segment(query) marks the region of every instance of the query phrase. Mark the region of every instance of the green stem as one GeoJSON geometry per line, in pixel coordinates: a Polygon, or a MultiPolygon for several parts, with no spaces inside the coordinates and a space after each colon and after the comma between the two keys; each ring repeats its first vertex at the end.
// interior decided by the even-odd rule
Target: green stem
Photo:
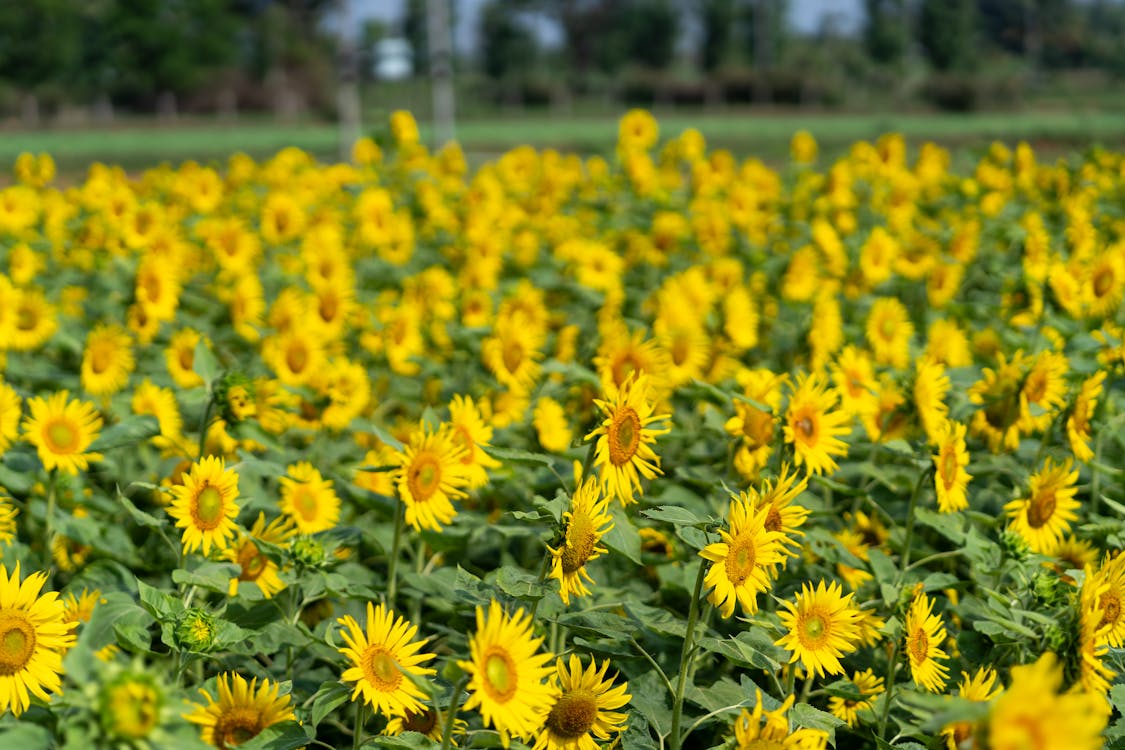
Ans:
{"type": "Polygon", "coordinates": [[[364,720],[366,712],[366,704],[363,702],[356,702],[356,710],[353,737],[353,750],[358,750],[362,744],[364,720]]]}
{"type": "Polygon", "coordinates": [[[700,559],[698,572],[690,604],[678,676],[669,736],[671,750],[680,750],[682,739],[680,732],[680,728],[683,706],[683,700],[687,679],[688,668],[694,647],[693,639],[699,613],[699,601],[707,567],[700,559]]]}
{"type": "Polygon", "coordinates": [[[205,444],[208,431],[209,431],[210,421],[214,405],[214,394],[210,392],[208,398],[199,427],[199,445],[197,463],[201,461],[205,453],[205,444]]]}
{"type": "Polygon", "coordinates": [[[57,494],[57,468],[50,470],[48,478],[47,497],[45,523],[45,537],[47,541],[47,548],[46,555],[49,560],[54,530],[54,517],[56,512],[57,494]]]}
{"type": "MultiPolygon", "coordinates": [[[[540,585],[544,584],[547,579],[547,574],[550,566],[551,556],[549,553],[544,555],[539,574],[537,580],[540,585]]],[[[534,621],[542,597],[540,597],[531,605],[530,616],[534,621]]]]}
{"type": "Polygon", "coordinates": [[[938,560],[960,556],[966,553],[963,549],[957,549],[936,553],[928,556],[908,565],[905,570],[908,572],[916,568],[922,567],[930,563],[938,560]]]}
{"type": "Polygon", "coordinates": [[[583,463],[581,480],[576,482],[575,491],[577,491],[578,487],[590,476],[590,472],[592,468],[596,454],[596,448],[597,442],[596,440],[590,444],[588,451],[583,463]]]}
{"type": "MultiPolygon", "coordinates": [[[[922,472],[919,477],[911,496],[909,503],[907,520],[902,557],[902,573],[904,574],[909,567],[911,552],[911,546],[915,520],[915,509],[923,487],[930,476],[932,472],[932,466],[922,472]]],[[[900,573],[900,581],[902,576],[900,573]]]]}
{"type": "Polygon", "coordinates": [[[386,597],[389,609],[395,610],[397,586],[397,565],[400,549],[404,519],[404,510],[405,506],[403,502],[395,500],[396,507],[391,555],[388,561],[388,577],[386,597]]]}
{"type": "Polygon", "coordinates": [[[1098,468],[1102,465],[1101,457],[1102,459],[1103,438],[1110,431],[1106,429],[1098,430],[1097,436],[1095,439],[1095,456],[1094,461],[1090,464],[1091,476],[1091,515],[1095,515],[1099,512],[1100,500],[1100,481],[1101,473],[1098,468]]]}
{"type": "Polygon", "coordinates": [[[891,646],[888,669],[885,683],[886,691],[884,695],[885,700],[881,717],[879,723],[877,737],[883,738],[889,715],[891,702],[893,695],[894,681],[897,670],[897,642],[893,642],[891,646]]]}
{"type": "Polygon", "coordinates": [[[653,667],[665,686],[669,694],[672,694],[674,690],[672,685],[665,672],[647,651],[638,643],[634,637],[630,636],[629,640],[633,646],[649,663],[653,667]]]}
{"type": "Polygon", "coordinates": [[[466,673],[460,679],[454,687],[450,700],[443,730],[442,745],[442,750],[448,750],[451,746],[453,728],[458,708],[460,704],[460,695],[468,683],[470,675],[466,673]]]}

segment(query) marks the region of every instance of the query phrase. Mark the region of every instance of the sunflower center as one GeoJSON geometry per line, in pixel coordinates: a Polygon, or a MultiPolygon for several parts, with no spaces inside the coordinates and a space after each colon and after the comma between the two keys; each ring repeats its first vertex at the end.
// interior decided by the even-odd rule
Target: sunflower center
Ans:
{"type": "Polygon", "coordinates": [[[928,658],[929,652],[929,643],[927,634],[923,629],[919,628],[910,638],[908,644],[909,653],[914,663],[921,664],[928,658]]]}
{"type": "Polygon", "coordinates": [[[441,468],[438,458],[430,453],[425,453],[416,457],[408,471],[407,483],[410,493],[416,502],[425,502],[439,489],[441,478],[441,468]]]}
{"type": "Polygon", "coordinates": [[[1121,601],[1119,595],[1112,591],[1103,595],[1100,600],[1099,605],[1102,609],[1103,615],[1097,629],[1099,629],[1106,625],[1115,625],[1121,614],[1121,601]]]}
{"type": "Polygon", "coordinates": [[[641,424],[640,419],[636,411],[630,407],[625,407],[615,415],[607,431],[610,460],[616,466],[620,466],[630,461],[636,452],[639,445],[641,433],[641,424]]]}
{"type": "Polygon", "coordinates": [[[794,428],[798,435],[803,441],[808,442],[812,441],[816,435],[816,423],[812,416],[805,415],[795,421],[794,428]]]}
{"type": "Polygon", "coordinates": [[[686,337],[681,336],[674,341],[671,353],[674,364],[681,367],[689,358],[691,350],[690,343],[686,337]]]}
{"type": "Polygon", "coordinates": [[[1039,371],[1034,371],[1029,374],[1024,386],[1024,393],[1030,403],[1040,403],[1046,392],[1047,380],[1045,375],[1039,371]]]}
{"type": "Polygon", "coordinates": [[[318,511],[318,506],[316,494],[307,486],[301,485],[297,489],[292,500],[292,504],[305,520],[312,521],[316,519],[318,511]]]}
{"type": "Polygon", "coordinates": [[[615,383],[618,387],[622,386],[631,375],[643,369],[641,363],[632,353],[628,353],[617,360],[613,365],[612,370],[615,383]]]}
{"type": "Polygon", "coordinates": [[[49,423],[46,430],[46,438],[52,453],[69,453],[77,450],[78,438],[78,432],[73,424],[64,419],[56,419],[49,423]]]}
{"type": "Polygon", "coordinates": [[[749,447],[753,450],[768,445],[773,439],[773,419],[770,413],[752,407],[743,422],[743,432],[749,447]]]}
{"type": "Polygon", "coordinates": [[[458,424],[455,428],[453,435],[454,441],[464,449],[464,454],[460,460],[463,465],[473,465],[475,458],[475,444],[467,428],[463,425],[458,424]]]}
{"type": "Polygon", "coordinates": [[[750,575],[755,567],[756,559],[756,547],[753,539],[750,534],[741,534],[731,544],[725,563],[725,567],[728,579],[736,586],[742,584],[750,575]]]}
{"type": "Polygon", "coordinates": [[[1093,290],[1096,297],[1100,298],[1106,295],[1111,289],[1113,285],[1113,271],[1103,267],[1095,273],[1093,281],[1093,290]]]}
{"type": "Polygon", "coordinates": [[[35,329],[38,323],[38,316],[34,310],[25,306],[19,306],[17,314],[17,327],[22,331],[30,331],[35,329]]]}
{"type": "Polygon", "coordinates": [[[783,529],[783,520],[780,512],[776,505],[771,504],[764,522],[764,527],[767,531],[776,532],[781,532],[783,529]]]}
{"type": "Polygon", "coordinates": [[[21,671],[29,663],[36,647],[36,636],[33,624],[23,612],[12,610],[0,611],[0,676],[11,676],[21,671]]]}
{"type": "Polygon", "coordinates": [[[942,448],[940,472],[941,478],[947,490],[952,488],[956,482],[958,468],[957,457],[952,447],[942,448]]]}
{"type": "Polygon", "coordinates": [[[560,696],[547,717],[546,726],[555,734],[569,740],[577,739],[585,735],[593,727],[598,715],[597,699],[591,691],[583,689],[569,691],[560,696]]]}
{"type": "Polygon", "coordinates": [[[379,645],[371,645],[365,654],[366,675],[379,692],[391,692],[397,689],[403,679],[403,675],[398,663],[384,647],[379,645]]]}
{"type": "Polygon", "coordinates": [[[1033,528],[1040,528],[1048,523],[1052,516],[1056,508],[1056,499],[1054,491],[1048,490],[1034,497],[1029,504],[1027,511],[1027,524],[1033,528]]]}
{"type": "Polygon", "coordinates": [[[208,483],[199,493],[197,497],[195,517],[200,527],[209,530],[218,526],[223,513],[223,496],[220,490],[208,483]]]}
{"type": "Polygon", "coordinates": [[[296,373],[303,372],[308,363],[309,355],[307,350],[303,343],[297,342],[290,346],[286,352],[286,364],[290,371],[296,373]]]}
{"type": "Polygon", "coordinates": [[[100,374],[106,372],[110,367],[113,359],[112,354],[106,346],[97,346],[91,351],[90,366],[92,371],[96,374],[100,374]]]}
{"type": "Polygon", "coordinates": [[[229,708],[216,720],[213,731],[213,741],[220,750],[226,750],[246,742],[258,735],[264,727],[261,712],[255,708],[243,707],[229,708]]]}
{"type": "Polygon", "coordinates": [[[246,542],[239,551],[238,560],[241,570],[239,577],[239,581],[256,581],[266,569],[267,559],[253,542],[246,542]]]}
{"type": "Polygon", "coordinates": [[[113,733],[126,738],[139,739],[146,737],[156,725],[159,713],[159,697],[152,687],[134,682],[121,685],[112,690],[110,700],[110,709],[113,733]]]}
{"type": "Polygon", "coordinates": [[[421,734],[426,735],[433,730],[437,723],[437,713],[431,709],[427,709],[420,713],[415,713],[408,711],[402,721],[404,731],[413,731],[421,734]]]}
{"type": "Polygon", "coordinates": [[[511,657],[506,650],[498,646],[492,646],[485,657],[484,681],[486,690],[491,697],[501,703],[506,703],[516,692],[518,681],[518,673],[515,665],[511,657]]]}
{"type": "Polygon", "coordinates": [[[881,322],[879,328],[880,334],[884,340],[889,341],[894,339],[896,331],[896,322],[890,318],[884,318],[881,322]]]}
{"type": "Polygon", "coordinates": [[[339,303],[335,296],[331,294],[327,294],[322,296],[319,302],[319,313],[322,321],[329,322],[335,319],[339,308],[339,303]]]}
{"type": "Polygon", "coordinates": [[[566,541],[561,560],[561,564],[564,574],[573,574],[585,565],[593,552],[595,541],[595,534],[591,520],[586,514],[581,513],[572,517],[566,535],[566,541]]]}
{"type": "Polygon", "coordinates": [[[510,341],[505,343],[502,353],[502,358],[505,369],[510,373],[515,373],[520,367],[524,360],[524,351],[522,345],[517,341],[510,341]]]}
{"type": "Polygon", "coordinates": [[[818,644],[825,638],[828,625],[824,617],[817,613],[810,613],[805,617],[802,627],[802,633],[804,637],[805,644],[811,647],[815,647],[818,644]]]}

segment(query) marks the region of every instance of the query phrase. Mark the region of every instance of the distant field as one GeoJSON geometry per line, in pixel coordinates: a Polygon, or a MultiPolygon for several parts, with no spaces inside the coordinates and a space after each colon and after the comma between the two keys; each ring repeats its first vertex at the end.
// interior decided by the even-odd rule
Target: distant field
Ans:
{"type": "MultiPolygon", "coordinates": [[[[900,131],[913,143],[932,139],[945,145],[973,148],[994,140],[1032,140],[1040,152],[1068,150],[1094,143],[1125,146],[1125,112],[1062,111],[970,114],[870,114],[734,111],[709,113],[657,112],[663,135],[673,135],[688,127],[698,127],[712,145],[731,149],[740,155],[756,154],[773,161],[784,158],[789,137],[797,128],[806,128],[816,136],[829,156],[856,140],[872,138],[889,131],[900,131]]],[[[336,128],[333,124],[282,125],[267,121],[246,121],[232,126],[201,122],[168,127],[142,120],[104,129],[0,132],[0,162],[9,163],[22,151],[48,151],[54,155],[65,173],[78,173],[95,161],[118,163],[133,170],[165,162],[221,160],[239,150],[261,158],[293,144],[326,160],[339,155],[336,128]]],[[[469,120],[458,123],[457,136],[470,156],[487,157],[521,143],[589,152],[610,152],[616,133],[616,117],[564,116],[537,114],[469,120]]],[[[383,122],[368,122],[368,131],[380,130],[383,122]]]]}

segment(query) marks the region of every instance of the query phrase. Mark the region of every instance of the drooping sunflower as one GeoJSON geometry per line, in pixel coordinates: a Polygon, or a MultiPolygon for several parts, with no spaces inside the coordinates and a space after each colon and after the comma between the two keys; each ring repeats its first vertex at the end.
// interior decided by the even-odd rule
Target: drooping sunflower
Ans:
{"type": "Polygon", "coordinates": [[[852,682],[863,698],[857,699],[833,695],[829,700],[829,712],[846,723],[850,727],[854,727],[858,720],[858,711],[871,709],[875,698],[885,691],[884,684],[884,678],[875,675],[871,668],[863,671],[854,671],[852,678],[852,682]]]}
{"type": "Polygon", "coordinates": [[[1043,351],[1036,356],[1024,379],[1019,392],[1020,412],[1020,428],[1024,433],[1041,432],[1049,427],[1057,411],[1066,404],[1066,374],[1069,369],[1069,361],[1064,353],[1052,351],[1043,351]]]}
{"type": "Polygon", "coordinates": [[[931,445],[937,443],[937,433],[947,420],[949,410],[945,401],[951,385],[944,366],[933,360],[923,357],[918,361],[913,388],[914,405],[926,436],[931,445]]]}
{"type": "Polygon", "coordinates": [[[561,693],[556,699],[537,738],[532,750],[598,750],[599,744],[624,731],[627,715],[617,710],[625,706],[631,698],[628,692],[628,683],[614,686],[614,677],[606,679],[610,663],[608,659],[599,667],[593,658],[588,667],[584,668],[578,655],[571,653],[568,666],[560,657],[556,663],[556,674],[561,693]]]}
{"type": "Polygon", "coordinates": [[[483,607],[476,607],[476,631],[469,641],[471,661],[459,661],[458,665],[472,675],[468,684],[470,696],[464,705],[464,711],[478,707],[485,724],[496,728],[505,747],[509,745],[511,736],[526,741],[542,727],[561,691],[550,679],[555,670],[550,664],[554,654],[538,651],[544,639],[532,636],[532,618],[521,608],[509,616],[496,601],[492,600],[486,613],[483,607]]]}
{"type": "Polygon", "coordinates": [[[1061,691],[1064,680],[1064,668],[1053,652],[1045,652],[1032,664],[1012,667],[1012,684],[993,703],[985,729],[990,750],[1025,750],[1029,748],[1065,748],[1069,750],[1096,750],[1104,745],[1102,733],[1110,716],[1103,697],[1085,692],[1061,691]]]}
{"type": "Polygon", "coordinates": [[[317,469],[308,462],[298,462],[287,467],[287,476],[278,479],[281,486],[280,510],[292,520],[301,534],[313,534],[331,529],[337,524],[340,514],[340,500],[335,491],[331,480],[325,480],[317,469]]]}
{"type": "Polygon", "coordinates": [[[40,593],[47,579],[47,573],[37,571],[21,581],[20,565],[18,561],[10,577],[6,566],[0,564],[0,714],[9,710],[17,717],[30,706],[30,693],[49,701],[48,692],[61,692],[62,654],[76,642],[72,630],[73,622],[66,620],[64,606],[55,592],[40,593]]]}
{"type": "Polygon", "coordinates": [[[449,405],[450,413],[449,423],[453,442],[462,449],[460,460],[464,468],[464,473],[468,489],[480,488],[488,482],[488,470],[499,467],[500,463],[488,455],[486,451],[492,438],[493,429],[484,420],[478,407],[470,396],[455,395],[449,405]]]}
{"type": "Polygon", "coordinates": [[[805,465],[808,472],[814,474],[836,472],[837,464],[833,457],[847,455],[847,444],[838,437],[848,433],[850,417],[845,411],[837,408],[837,393],[822,381],[819,375],[802,373],[797,379],[790,396],[783,428],[785,441],[794,445],[796,465],[805,465]]]}
{"type": "Polygon", "coordinates": [[[936,432],[935,437],[938,452],[932,456],[935,468],[934,480],[938,507],[940,512],[949,513],[967,509],[968,503],[966,491],[968,483],[972,478],[965,468],[969,462],[969,456],[965,442],[966,428],[964,424],[947,420],[936,432]]]}
{"type": "Polygon", "coordinates": [[[90,402],[69,400],[69,391],[63,390],[53,394],[46,399],[32,396],[27,402],[29,414],[25,418],[22,426],[25,438],[37,448],[38,455],[46,470],[57,469],[62,472],[75,475],[87,469],[90,461],[102,460],[101,454],[87,451],[97,437],[103,422],[90,402]]]}
{"type": "Polygon", "coordinates": [[[1069,531],[1071,522],[1077,520],[1077,510],[1081,504],[1076,500],[1078,473],[1077,469],[1071,471],[1072,463],[1069,458],[1059,465],[1048,457],[1042,469],[1029,478],[1029,496],[1008,502],[1004,508],[1010,520],[1010,528],[1026,540],[1032,551],[1050,555],[1057,542],[1069,531]]]}
{"type": "Polygon", "coordinates": [[[584,583],[593,581],[586,569],[586,564],[607,552],[606,548],[598,546],[602,536],[613,528],[613,521],[608,512],[609,496],[601,497],[599,484],[595,478],[587,478],[572,495],[570,509],[563,516],[566,526],[563,543],[556,549],[548,547],[552,557],[550,578],[560,580],[560,596],[565,604],[569,605],[570,596],[586,596],[591,593],[584,583]]]}
{"type": "Polygon", "coordinates": [[[237,500],[239,496],[238,475],[233,469],[226,468],[224,458],[208,456],[192,465],[190,471],[182,477],[183,483],[172,487],[173,501],[167,508],[169,515],[176,519],[176,526],[184,529],[182,541],[185,553],[202,549],[203,555],[209,555],[213,546],[218,550],[226,550],[237,531],[234,521],[239,511],[237,500]]]}
{"type": "Polygon", "coordinates": [[[274,545],[281,545],[297,532],[290,518],[282,516],[275,519],[267,525],[264,512],[260,512],[248,534],[240,534],[233,545],[225,551],[224,558],[238,564],[240,568],[238,576],[231,579],[228,594],[236,597],[240,583],[256,583],[264,598],[268,599],[285,588],[286,584],[278,576],[279,568],[278,564],[265,555],[258,544],[257,540],[274,545]]]}
{"type": "Polygon", "coordinates": [[[651,479],[661,473],[659,458],[652,449],[657,435],[668,433],[671,427],[653,425],[669,419],[669,414],[653,414],[654,408],[649,396],[647,376],[630,376],[618,390],[616,396],[606,401],[595,399],[595,403],[605,416],[600,426],[585,436],[586,441],[598,435],[595,451],[595,465],[606,493],[614,496],[625,506],[635,501],[637,495],[643,494],[640,477],[651,479]]]}
{"type": "Polygon", "coordinates": [[[903,630],[905,638],[905,648],[914,683],[930,692],[938,693],[942,691],[948,678],[948,669],[942,662],[950,657],[940,647],[946,638],[946,632],[940,616],[932,613],[933,602],[925,593],[920,593],[913,601],[903,623],[903,630]]]}
{"type": "Polygon", "coordinates": [[[115,394],[127,385],[129,375],[135,367],[135,361],[132,349],[132,338],[124,329],[115,324],[99,323],[88,333],[81,365],[81,384],[84,391],[95,396],[105,396],[115,394]]]}
{"type": "Polygon", "coordinates": [[[451,500],[464,497],[467,480],[461,460],[462,449],[455,444],[447,427],[430,432],[424,424],[412,433],[403,451],[396,453],[394,462],[399,466],[395,478],[400,498],[405,505],[405,520],[416,530],[429,529],[440,532],[443,526],[451,523],[457,512],[451,500]]]}
{"type": "Polygon", "coordinates": [[[703,583],[710,589],[709,601],[718,608],[723,618],[731,618],[737,602],[745,614],[752,615],[758,611],[757,595],[772,588],[771,571],[784,560],[782,546],[784,533],[767,530],[765,526],[773,505],[755,505],[755,498],[743,493],[732,497],[728,512],[728,530],[718,529],[722,542],[710,544],[699,552],[700,557],[712,562],[703,583]]]}
{"type": "MultiPolygon", "coordinates": [[[[971,676],[966,672],[962,672],[958,692],[961,698],[975,702],[986,702],[990,701],[1002,692],[1002,686],[997,684],[997,672],[991,667],[981,667],[971,676]]],[[[972,737],[974,729],[973,723],[969,721],[961,721],[948,725],[942,729],[941,734],[945,739],[946,750],[959,750],[963,743],[972,737]]]]}
{"type": "Polygon", "coordinates": [[[983,369],[983,379],[971,386],[968,393],[970,402],[982,406],[973,415],[970,424],[971,431],[985,440],[993,454],[1002,450],[1013,451],[1018,448],[1020,433],[1020,402],[1019,393],[1024,374],[1025,358],[1019,351],[1009,360],[1002,351],[997,357],[997,367],[983,369]]]}
{"type": "Polygon", "coordinates": [[[1087,378],[1082,382],[1066,422],[1066,430],[1069,443],[1076,459],[1084,463],[1094,458],[1094,452],[1090,447],[1092,433],[1091,420],[1099,398],[1102,393],[1106,372],[1102,370],[1087,378]]]}
{"type": "Polygon", "coordinates": [[[4,453],[18,437],[20,420],[22,415],[22,401],[18,393],[8,384],[0,380],[0,453],[4,453]]]}
{"type": "Polygon", "coordinates": [[[237,673],[225,672],[216,677],[217,698],[213,698],[207,690],[199,690],[207,703],[202,704],[192,703],[194,710],[184,716],[188,721],[200,725],[202,741],[222,750],[227,750],[255,737],[268,727],[278,723],[295,719],[290,695],[280,695],[280,685],[264,678],[259,685],[257,677],[249,682],[237,673]]]}
{"type": "Polygon", "coordinates": [[[426,696],[412,678],[435,674],[435,670],[421,665],[435,658],[433,653],[419,652],[426,644],[425,640],[414,640],[418,628],[382,604],[375,606],[369,601],[366,607],[366,629],[362,628],[350,614],[336,620],[345,629],[340,633],[348,646],[338,649],[349,661],[349,666],[341,675],[342,680],[355,683],[352,701],[362,695],[364,702],[378,712],[386,716],[405,717],[408,713],[419,714],[427,710],[420,701],[426,696]]]}
{"type": "Polygon", "coordinates": [[[789,719],[785,715],[795,702],[795,696],[789,695],[778,708],[764,713],[761,690],[756,688],[756,704],[752,713],[744,708],[733,725],[737,750],[826,750],[829,735],[824,730],[801,728],[791,732],[789,719]]]}
{"type": "Polygon", "coordinates": [[[790,663],[800,661],[806,670],[817,676],[840,674],[845,672],[839,658],[857,649],[859,636],[858,621],[860,616],[852,601],[853,594],[843,595],[841,585],[834,580],[828,587],[822,579],[815,588],[808,582],[804,583],[794,602],[784,601],[785,610],[778,613],[783,625],[789,631],[775,643],[791,651],[790,663]]]}
{"type": "Polygon", "coordinates": [[[903,369],[908,365],[910,357],[909,346],[914,334],[914,327],[905,306],[897,299],[892,297],[883,297],[875,300],[872,306],[866,322],[866,338],[871,349],[876,363],[887,365],[896,369],[903,369]]]}

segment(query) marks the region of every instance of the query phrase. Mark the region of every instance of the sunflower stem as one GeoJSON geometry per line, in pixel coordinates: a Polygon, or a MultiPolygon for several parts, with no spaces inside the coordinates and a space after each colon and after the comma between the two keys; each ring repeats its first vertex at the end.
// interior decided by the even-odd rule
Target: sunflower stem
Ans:
{"type": "Polygon", "coordinates": [[[460,703],[460,696],[467,685],[471,675],[465,673],[459,680],[454,687],[451,696],[443,730],[442,743],[441,750],[448,750],[451,746],[453,728],[460,703]]]}
{"type": "MultiPolygon", "coordinates": [[[[552,557],[549,553],[544,555],[537,581],[539,585],[545,584],[550,562],[552,557]]],[[[543,597],[539,597],[532,604],[530,612],[531,619],[534,620],[540,603],[543,597]]]]}
{"type": "Polygon", "coordinates": [[[877,737],[883,738],[886,726],[889,716],[890,707],[893,696],[894,681],[897,670],[897,641],[892,643],[890,648],[888,669],[885,683],[886,687],[886,691],[884,695],[885,700],[881,717],[879,723],[877,737]]]}
{"type": "Polygon", "coordinates": [[[391,554],[388,561],[387,601],[389,609],[395,610],[396,604],[397,582],[397,565],[400,549],[404,519],[404,513],[405,503],[395,500],[396,507],[395,514],[393,537],[391,554]]]}
{"type": "Polygon", "coordinates": [[[353,735],[353,750],[358,750],[362,744],[363,736],[364,719],[366,712],[366,704],[363,702],[356,702],[356,708],[355,721],[353,735]]]}
{"type": "Polygon", "coordinates": [[[204,456],[206,439],[210,424],[211,417],[213,410],[215,398],[213,392],[209,391],[208,399],[205,407],[199,427],[199,445],[196,463],[200,462],[204,456]]]}
{"type": "Polygon", "coordinates": [[[1100,499],[1100,479],[1101,473],[1098,467],[1102,465],[1102,460],[1103,438],[1110,430],[1105,429],[1099,430],[1095,441],[1095,454],[1094,461],[1090,464],[1091,476],[1091,515],[1099,513],[1100,499]]]}
{"type": "Polygon", "coordinates": [[[590,445],[582,466],[582,472],[581,477],[576,480],[575,485],[575,492],[578,488],[590,475],[590,472],[593,466],[596,454],[596,448],[597,442],[595,439],[590,445]]]}
{"type": "Polygon", "coordinates": [[[45,536],[47,545],[46,556],[50,556],[50,550],[53,538],[54,521],[57,499],[57,468],[52,468],[49,473],[48,478],[45,518],[45,536]]]}
{"type": "Polygon", "coordinates": [[[932,472],[933,467],[929,466],[920,474],[913,491],[909,503],[902,558],[902,571],[899,576],[900,580],[909,568],[912,541],[915,519],[915,513],[917,502],[921,494],[922,489],[932,472]]]}
{"type": "Polygon", "coordinates": [[[680,732],[680,728],[683,706],[683,700],[687,679],[687,674],[691,656],[694,649],[694,632],[699,614],[699,601],[707,567],[701,559],[690,604],[675,693],[673,703],[673,710],[669,735],[670,745],[671,750],[680,750],[682,739],[680,732]]]}

